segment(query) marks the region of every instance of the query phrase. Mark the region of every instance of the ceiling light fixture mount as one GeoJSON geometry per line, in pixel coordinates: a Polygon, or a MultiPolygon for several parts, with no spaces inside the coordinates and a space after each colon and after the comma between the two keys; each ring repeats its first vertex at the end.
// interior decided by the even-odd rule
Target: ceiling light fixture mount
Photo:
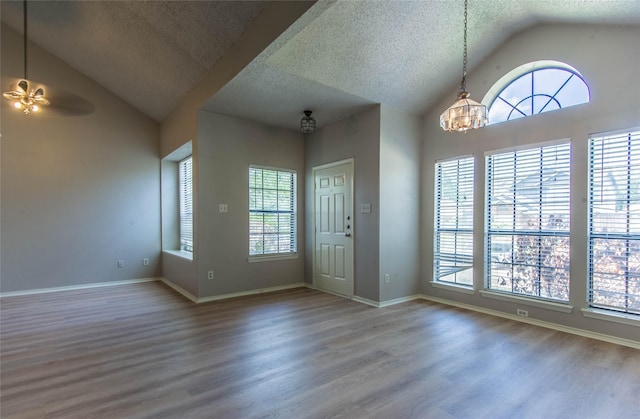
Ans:
{"type": "Polygon", "coordinates": [[[313,111],[307,110],[304,111],[305,116],[301,119],[300,124],[300,128],[302,133],[308,134],[314,132],[314,131],[316,127],[316,120],[311,116],[312,112],[313,111]]]}
{"type": "Polygon", "coordinates": [[[456,131],[465,132],[469,129],[475,129],[483,127],[487,124],[488,120],[486,114],[486,106],[483,105],[471,99],[469,94],[466,90],[467,62],[467,12],[468,0],[464,1],[464,41],[463,64],[463,73],[460,91],[456,101],[440,115],[440,126],[446,131],[456,131]]]}
{"type": "Polygon", "coordinates": [[[12,101],[15,108],[22,110],[24,114],[29,114],[32,112],[37,112],[41,106],[45,106],[49,105],[49,101],[44,97],[44,89],[41,87],[34,88],[29,86],[27,75],[27,0],[23,0],[23,21],[24,63],[24,78],[18,82],[14,89],[3,93],[4,97],[12,101]]]}

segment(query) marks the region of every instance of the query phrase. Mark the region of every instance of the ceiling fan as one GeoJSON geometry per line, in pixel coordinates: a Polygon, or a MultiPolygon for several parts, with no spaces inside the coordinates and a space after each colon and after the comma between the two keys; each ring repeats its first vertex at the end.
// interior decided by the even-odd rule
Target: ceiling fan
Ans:
{"type": "Polygon", "coordinates": [[[3,93],[4,97],[12,101],[15,108],[22,110],[24,114],[29,114],[33,112],[37,112],[41,106],[46,106],[50,104],[49,100],[45,97],[44,88],[40,86],[36,87],[30,86],[27,75],[27,60],[28,56],[27,51],[28,38],[27,33],[27,0],[23,0],[23,22],[24,62],[24,78],[19,81],[12,90],[3,93]]]}
{"type": "Polygon", "coordinates": [[[3,96],[12,102],[12,106],[20,110],[27,115],[41,110],[43,106],[48,106],[54,112],[67,116],[87,115],[93,113],[95,108],[90,102],[74,94],[65,91],[59,88],[54,88],[29,80],[27,76],[28,64],[28,49],[27,0],[23,0],[23,40],[24,62],[24,77],[12,79],[3,75],[2,79],[3,85],[6,81],[11,86],[11,90],[3,92],[3,96]]]}
{"type": "Polygon", "coordinates": [[[22,79],[17,84],[13,91],[3,92],[3,96],[8,99],[13,101],[13,106],[18,109],[20,109],[27,115],[33,112],[37,112],[41,106],[46,106],[50,104],[49,100],[44,97],[44,89],[41,87],[29,89],[29,83],[26,79],[22,79]]]}

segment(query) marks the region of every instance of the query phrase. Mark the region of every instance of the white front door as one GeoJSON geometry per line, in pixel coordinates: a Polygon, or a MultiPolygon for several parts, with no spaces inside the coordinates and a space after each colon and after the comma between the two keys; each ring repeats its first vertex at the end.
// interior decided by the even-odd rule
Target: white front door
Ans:
{"type": "Polygon", "coordinates": [[[325,165],[314,169],[315,193],[315,247],[314,270],[314,284],[319,289],[351,297],[354,293],[353,262],[353,234],[354,230],[353,215],[353,161],[348,161],[329,166],[325,165]]]}

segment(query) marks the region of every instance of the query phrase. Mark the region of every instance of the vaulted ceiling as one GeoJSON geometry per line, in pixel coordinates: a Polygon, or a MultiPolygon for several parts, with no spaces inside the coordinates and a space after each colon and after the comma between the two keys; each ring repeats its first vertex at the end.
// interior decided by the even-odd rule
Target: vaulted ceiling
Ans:
{"type": "MultiPolygon", "coordinates": [[[[317,2],[274,42],[206,103],[203,108],[216,112],[295,129],[304,109],[312,109],[320,126],[349,115],[372,104],[382,103],[419,116],[459,83],[461,73],[463,15],[463,1],[340,0],[317,2]]],[[[29,39],[85,74],[152,118],[161,121],[178,105],[188,91],[214,67],[269,3],[265,1],[45,1],[28,3],[29,39]]],[[[468,13],[470,70],[510,36],[528,27],[543,22],[623,24],[640,24],[640,0],[470,0],[468,13]]],[[[22,2],[2,0],[2,21],[22,33],[22,2]]]]}

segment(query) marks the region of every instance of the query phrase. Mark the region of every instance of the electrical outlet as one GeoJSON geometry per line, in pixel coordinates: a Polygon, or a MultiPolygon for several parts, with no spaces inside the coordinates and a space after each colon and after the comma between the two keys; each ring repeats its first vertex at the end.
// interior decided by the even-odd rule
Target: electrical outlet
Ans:
{"type": "Polygon", "coordinates": [[[149,258],[143,258],[143,266],[149,266],[149,258]]]}
{"type": "Polygon", "coordinates": [[[386,283],[390,283],[390,274],[386,273],[384,276],[384,282],[386,283]]]}
{"type": "Polygon", "coordinates": [[[528,317],[528,311],[526,310],[521,309],[517,309],[516,312],[517,315],[520,316],[524,317],[528,317]]]}
{"type": "Polygon", "coordinates": [[[214,279],[214,271],[208,271],[208,279],[210,280],[214,279]]]}
{"type": "Polygon", "coordinates": [[[124,260],[118,260],[117,263],[118,268],[124,268],[124,260]]]}

